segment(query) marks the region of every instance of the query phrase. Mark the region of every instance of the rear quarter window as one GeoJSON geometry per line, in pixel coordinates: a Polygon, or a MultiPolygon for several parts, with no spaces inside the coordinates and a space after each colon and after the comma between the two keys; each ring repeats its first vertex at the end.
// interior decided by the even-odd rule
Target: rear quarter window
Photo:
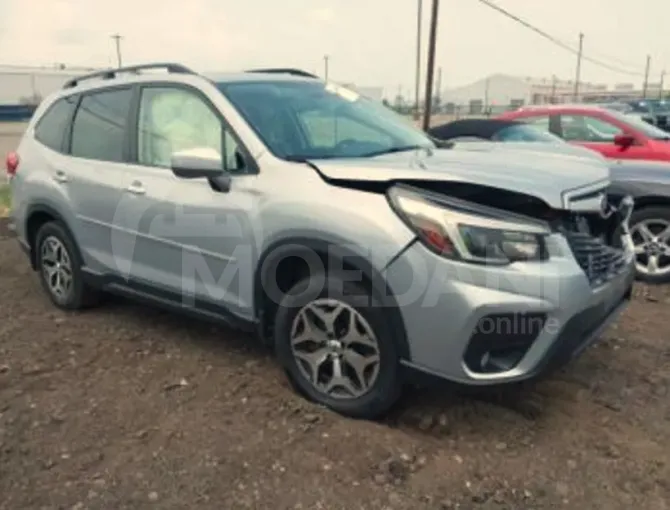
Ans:
{"type": "Polygon", "coordinates": [[[76,105],[76,99],[72,97],[58,99],[50,106],[38,121],[35,130],[35,139],[52,150],[63,152],[63,148],[64,136],[69,126],[69,123],[76,105]]]}

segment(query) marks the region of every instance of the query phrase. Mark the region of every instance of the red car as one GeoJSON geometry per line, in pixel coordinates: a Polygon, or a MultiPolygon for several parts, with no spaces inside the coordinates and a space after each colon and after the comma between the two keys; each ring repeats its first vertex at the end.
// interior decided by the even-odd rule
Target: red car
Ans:
{"type": "Polygon", "coordinates": [[[569,142],[595,150],[607,158],[670,161],[670,134],[634,116],[595,106],[581,105],[574,106],[562,105],[546,105],[540,106],[525,107],[515,111],[505,113],[497,118],[512,120],[523,121],[550,132],[569,142]]]}

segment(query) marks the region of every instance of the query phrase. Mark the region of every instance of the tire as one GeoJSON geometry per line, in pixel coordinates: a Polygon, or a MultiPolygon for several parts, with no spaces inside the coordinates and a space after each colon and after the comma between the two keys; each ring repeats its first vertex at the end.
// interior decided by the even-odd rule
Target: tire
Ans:
{"type": "MultiPolygon", "coordinates": [[[[305,397],[325,406],[338,413],[352,418],[375,419],[385,414],[399,399],[401,392],[400,370],[397,346],[382,307],[377,299],[361,285],[349,282],[335,275],[325,276],[321,274],[303,279],[284,295],[279,304],[275,318],[274,343],[277,356],[294,388],[305,397]],[[292,345],[292,334],[296,327],[304,326],[307,315],[312,317],[312,311],[324,304],[327,299],[330,306],[336,303],[340,312],[333,314],[337,328],[351,325],[352,312],[355,317],[358,331],[369,330],[376,340],[379,363],[368,365],[365,372],[354,372],[348,360],[364,351],[368,361],[374,358],[374,350],[365,343],[354,342],[348,345],[357,349],[341,347],[347,344],[346,335],[341,345],[340,362],[343,374],[362,373],[377,374],[368,378],[369,386],[364,393],[345,397],[327,393],[313,384],[305,369],[306,364],[297,358],[292,345]]],[[[328,359],[321,366],[324,370],[333,369],[335,361],[328,359]]],[[[363,385],[354,386],[353,381],[361,381],[360,376],[350,380],[350,387],[360,391],[363,385]]],[[[337,387],[338,392],[342,391],[344,387],[337,387]]],[[[335,339],[343,337],[336,333],[335,339]]]]}
{"type": "MultiPolygon", "coordinates": [[[[641,242],[642,238],[638,228],[644,224],[659,225],[651,231],[656,235],[663,224],[670,228],[670,207],[660,206],[653,206],[651,207],[644,207],[633,212],[630,221],[630,231],[633,236],[633,240],[636,245],[641,242]]],[[[652,284],[662,284],[670,282],[670,271],[653,274],[644,271],[643,268],[648,260],[648,255],[636,255],[636,278],[640,281],[652,284]]],[[[659,259],[662,267],[666,266],[670,267],[670,256],[665,255],[659,259]]],[[[670,239],[664,243],[666,247],[670,248],[670,239]]]]}
{"type": "Polygon", "coordinates": [[[57,220],[43,224],[38,231],[35,238],[36,262],[37,269],[42,286],[52,302],[57,307],[64,310],[77,310],[91,307],[99,302],[99,293],[85,282],[82,270],[83,262],[79,251],[73,238],[64,225],[57,220]],[[54,249],[64,250],[65,258],[61,259],[61,265],[63,272],[68,272],[64,269],[68,260],[71,279],[70,284],[62,294],[56,293],[50,283],[45,266],[53,267],[53,257],[48,256],[50,249],[47,244],[54,249]]]}

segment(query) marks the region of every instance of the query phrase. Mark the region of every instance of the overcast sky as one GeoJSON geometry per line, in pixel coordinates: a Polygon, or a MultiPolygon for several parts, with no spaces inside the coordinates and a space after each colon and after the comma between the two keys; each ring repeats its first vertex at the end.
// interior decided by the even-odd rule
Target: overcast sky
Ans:
{"type": "MultiPolygon", "coordinates": [[[[0,0],[0,64],[48,65],[58,61],[70,65],[107,66],[116,62],[111,34],[121,32],[124,63],[165,60],[182,62],[203,71],[223,71],[265,66],[293,66],[323,74],[323,54],[330,55],[330,78],[366,86],[384,86],[388,92],[401,86],[408,92],[413,87],[415,59],[417,0],[0,0]]],[[[670,0],[492,0],[576,47],[579,31],[585,32],[584,54],[642,74],[647,53],[652,56],[651,81],[656,83],[664,66],[670,71],[670,0]]],[[[528,76],[574,79],[576,57],[475,0],[441,0],[436,63],[443,68],[443,87],[462,85],[496,72],[528,76]]],[[[641,77],[618,73],[584,62],[582,76],[585,81],[619,82],[642,81],[641,77]]],[[[427,36],[430,0],[424,0],[424,36],[427,36]]]]}

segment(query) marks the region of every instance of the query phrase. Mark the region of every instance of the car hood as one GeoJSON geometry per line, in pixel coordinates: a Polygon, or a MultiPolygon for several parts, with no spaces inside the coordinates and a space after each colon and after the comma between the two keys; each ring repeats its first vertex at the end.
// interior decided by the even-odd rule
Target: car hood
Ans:
{"type": "MultiPolygon", "coordinates": [[[[569,154],[513,148],[514,144],[502,143],[474,144],[466,143],[450,149],[423,150],[411,151],[368,158],[315,159],[310,161],[326,179],[346,181],[368,181],[381,182],[414,180],[452,182],[464,182],[524,193],[541,199],[551,207],[558,209],[568,208],[571,198],[577,195],[598,191],[610,184],[610,171],[605,161],[599,158],[581,157],[569,154]]],[[[594,200],[594,208],[599,207],[599,202],[594,200]]]]}
{"type": "MultiPolygon", "coordinates": [[[[465,142],[473,149],[489,147],[491,143],[504,143],[508,149],[521,150],[527,150],[536,152],[562,154],[568,156],[583,157],[606,161],[606,158],[601,154],[591,149],[567,143],[555,143],[514,141],[496,142],[480,141],[470,142],[465,142]]],[[[457,148],[467,148],[457,141],[457,148]]]]}

